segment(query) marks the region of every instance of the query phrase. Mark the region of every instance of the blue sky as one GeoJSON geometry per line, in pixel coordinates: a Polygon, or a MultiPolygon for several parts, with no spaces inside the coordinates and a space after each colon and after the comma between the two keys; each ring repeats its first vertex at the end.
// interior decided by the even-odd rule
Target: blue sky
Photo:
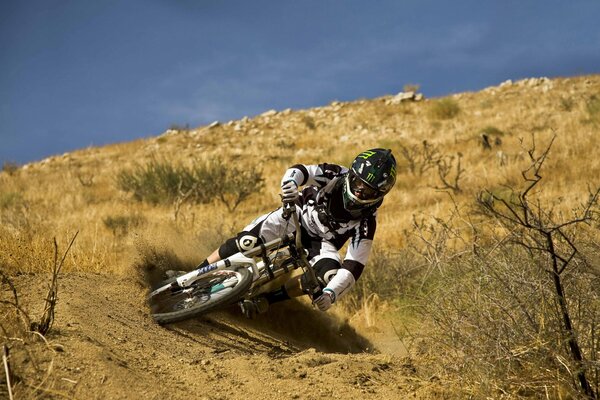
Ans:
{"type": "Polygon", "coordinates": [[[526,1],[474,1],[382,0],[378,1],[330,0],[227,1],[189,0],[1,0],[0,5],[0,164],[9,161],[21,164],[81,148],[158,135],[174,124],[195,126],[255,115],[270,109],[319,107],[334,100],[347,101],[398,93],[405,84],[419,84],[426,97],[436,97],[458,92],[478,90],[511,79],[539,76],[553,77],[600,73],[600,1],[526,1]]]}

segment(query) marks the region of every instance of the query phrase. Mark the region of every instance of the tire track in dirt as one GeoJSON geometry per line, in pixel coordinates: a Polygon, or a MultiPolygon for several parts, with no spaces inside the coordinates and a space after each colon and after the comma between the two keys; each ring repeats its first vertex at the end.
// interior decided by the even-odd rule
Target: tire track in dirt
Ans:
{"type": "MultiPolygon", "coordinates": [[[[132,278],[123,278],[87,273],[69,273],[60,278],[59,297],[54,328],[48,336],[49,342],[59,345],[61,350],[55,354],[52,386],[55,391],[77,399],[232,399],[267,398],[320,399],[325,396],[336,399],[357,396],[364,398],[429,398],[431,383],[423,381],[408,358],[393,354],[381,354],[373,350],[373,345],[349,325],[325,313],[321,313],[298,301],[278,304],[255,320],[246,320],[236,307],[202,317],[162,327],[154,323],[149,316],[145,302],[145,282],[132,278]]],[[[15,276],[15,284],[29,309],[36,310],[43,306],[44,279],[37,275],[15,276]]]]}

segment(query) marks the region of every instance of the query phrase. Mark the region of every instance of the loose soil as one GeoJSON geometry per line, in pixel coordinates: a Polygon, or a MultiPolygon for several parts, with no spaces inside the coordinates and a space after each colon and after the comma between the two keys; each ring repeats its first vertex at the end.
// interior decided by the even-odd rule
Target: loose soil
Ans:
{"type": "MultiPolygon", "coordinates": [[[[40,365],[51,365],[49,377],[44,381],[44,389],[34,395],[41,398],[110,399],[294,399],[351,398],[374,399],[433,398],[446,397],[441,383],[435,379],[428,379],[415,367],[399,339],[382,331],[362,333],[332,313],[321,313],[304,302],[295,300],[273,305],[269,311],[253,320],[243,317],[237,306],[180,323],[160,327],[149,317],[145,299],[148,282],[136,277],[121,278],[89,273],[71,273],[60,276],[56,319],[45,345],[51,355],[40,365]]],[[[46,276],[38,274],[11,277],[20,295],[20,302],[35,315],[39,315],[48,289],[46,276]]],[[[29,363],[32,359],[12,354],[11,363],[29,363]]],[[[7,301],[13,294],[4,286],[0,296],[7,301]]],[[[6,395],[6,383],[3,388],[0,397],[6,395]]]]}

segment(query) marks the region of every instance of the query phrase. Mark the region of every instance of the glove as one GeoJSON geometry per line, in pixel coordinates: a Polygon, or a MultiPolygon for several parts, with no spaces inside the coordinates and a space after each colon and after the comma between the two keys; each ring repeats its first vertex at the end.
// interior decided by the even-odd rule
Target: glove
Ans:
{"type": "Polygon", "coordinates": [[[335,294],[332,289],[325,288],[322,294],[318,298],[314,300],[314,304],[316,304],[319,309],[319,310],[324,311],[328,310],[335,301],[335,294]]]}
{"type": "Polygon", "coordinates": [[[297,200],[299,196],[298,191],[298,187],[295,181],[289,180],[283,184],[281,188],[282,192],[281,196],[283,203],[293,203],[297,200]]]}

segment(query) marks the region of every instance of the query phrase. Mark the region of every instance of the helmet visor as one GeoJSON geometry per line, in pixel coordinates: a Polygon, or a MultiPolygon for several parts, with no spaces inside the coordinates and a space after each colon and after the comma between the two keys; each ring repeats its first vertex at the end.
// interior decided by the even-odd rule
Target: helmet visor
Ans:
{"type": "Polygon", "coordinates": [[[350,193],[360,202],[365,203],[369,203],[378,200],[382,197],[382,193],[378,190],[373,188],[370,186],[354,173],[349,173],[347,177],[348,182],[347,182],[350,193]]]}

